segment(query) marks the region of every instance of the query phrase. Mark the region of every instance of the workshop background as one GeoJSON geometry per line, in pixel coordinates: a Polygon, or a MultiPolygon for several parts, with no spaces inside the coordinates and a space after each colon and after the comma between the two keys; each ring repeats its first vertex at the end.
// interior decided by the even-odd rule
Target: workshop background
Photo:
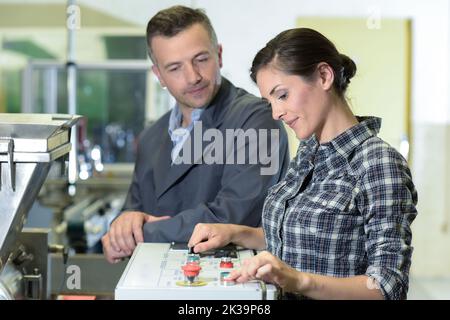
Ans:
{"type": "MultiPolygon", "coordinates": [[[[380,116],[383,120],[381,136],[408,158],[419,197],[418,215],[412,226],[414,251],[412,260],[409,299],[450,299],[450,5],[448,0],[314,0],[280,0],[271,2],[256,0],[202,0],[182,1],[160,0],[80,0],[76,1],[54,0],[0,0],[0,113],[71,113],[67,60],[75,62],[77,68],[76,113],[85,117],[78,125],[78,165],[76,190],[68,190],[58,167],[52,168],[29,214],[26,227],[50,227],[50,242],[67,246],[70,259],[90,276],[82,280],[83,293],[108,296],[126,264],[108,265],[99,251],[100,239],[109,224],[119,212],[131,180],[136,139],[143,128],[157,119],[173,105],[173,99],[159,85],[150,68],[145,39],[145,28],[149,18],[161,9],[178,4],[205,9],[223,46],[223,74],[235,84],[259,96],[259,92],[249,77],[249,69],[254,55],[270,39],[281,31],[298,26],[312,27],[322,32],[335,42],[339,50],[353,58],[359,67],[347,96],[355,113],[380,116]]],[[[51,276],[46,280],[52,296],[59,294],[64,283],[63,260],[59,247],[53,246],[51,276]]],[[[296,139],[290,136],[290,154],[295,155],[296,139]]]]}

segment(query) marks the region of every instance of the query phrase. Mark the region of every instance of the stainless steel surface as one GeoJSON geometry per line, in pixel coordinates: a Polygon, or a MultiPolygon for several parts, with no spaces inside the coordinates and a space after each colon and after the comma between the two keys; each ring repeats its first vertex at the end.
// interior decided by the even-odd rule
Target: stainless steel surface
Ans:
{"type": "MultiPolygon", "coordinates": [[[[22,229],[26,216],[46,177],[50,167],[50,163],[16,163],[16,187],[14,191],[9,185],[2,187],[0,194],[0,221],[3,221],[0,225],[0,267],[5,264],[14,246],[17,236],[22,229]]],[[[2,181],[7,180],[2,177],[2,181]]]]}
{"type": "Polygon", "coordinates": [[[48,288],[50,287],[49,266],[49,256],[48,241],[49,229],[24,229],[20,234],[12,252],[11,258],[8,261],[3,269],[0,273],[0,300],[27,299],[47,299],[50,297],[48,288]]]}
{"type": "MultiPolygon", "coordinates": [[[[9,132],[14,132],[16,125],[35,125],[52,128],[48,129],[37,138],[47,137],[51,135],[55,130],[61,127],[68,128],[72,126],[79,120],[80,116],[76,116],[64,114],[48,114],[26,113],[0,113],[0,124],[8,124],[12,126],[9,130],[13,130],[9,132]]],[[[27,134],[22,132],[22,134],[27,134]]]]}
{"type": "MultiPolygon", "coordinates": [[[[51,151],[47,152],[17,152],[13,153],[12,162],[15,163],[20,162],[24,163],[31,162],[50,162],[55,160],[59,158],[63,155],[68,153],[72,147],[69,143],[64,145],[60,146],[51,151]]],[[[0,154],[0,162],[9,162],[9,155],[5,154],[0,154]]]]}
{"type": "MultiPolygon", "coordinates": [[[[14,150],[17,152],[46,152],[52,149],[56,146],[66,142],[69,140],[67,131],[60,131],[56,132],[48,138],[45,136],[45,132],[53,130],[53,127],[49,126],[45,126],[29,127],[29,125],[22,124],[18,124],[13,127],[13,129],[9,136],[13,136],[19,136],[24,138],[15,138],[10,141],[14,141],[14,150]],[[40,139],[39,136],[44,136],[45,138],[40,139]]],[[[8,136],[6,131],[7,125],[5,125],[0,128],[0,136],[8,136]]],[[[1,122],[0,120],[0,125],[4,125],[1,122]]]]}
{"type": "Polygon", "coordinates": [[[0,274],[0,300],[6,300],[23,299],[23,275],[16,267],[12,262],[8,262],[0,274]]]}
{"type": "Polygon", "coordinates": [[[50,229],[38,228],[25,228],[20,234],[16,243],[23,246],[28,254],[32,256],[32,260],[27,263],[28,264],[20,267],[24,273],[24,280],[26,286],[24,292],[24,298],[29,299],[50,299],[50,291],[51,281],[50,276],[51,272],[49,243],[50,229]],[[35,282],[39,282],[38,291],[35,282]]]}
{"type": "Polygon", "coordinates": [[[3,221],[0,225],[0,272],[6,263],[14,247],[15,242],[19,233],[22,229],[27,214],[47,176],[50,166],[50,162],[70,151],[70,143],[67,139],[61,138],[69,133],[71,127],[82,117],[78,116],[60,115],[25,114],[0,114],[0,221],[3,221]]]}
{"type": "MultiPolygon", "coordinates": [[[[8,140],[4,139],[6,140],[0,140],[0,154],[4,154],[4,158],[5,158],[4,162],[7,162],[9,167],[9,172],[10,186],[14,191],[15,189],[15,170],[13,156],[14,141],[10,139],[8,140]]],[[[1,188],[1,183],[2,179],[1,172],[2,174],[1,165],[1,161],[0,164],[0,190],[1,188]]]]}
{"type": "Polygon", "coordinates": [[[79,120],[80,116],[73,116],[58,114],[48,115],[50,114],[20,114],[0,113],[0,145],[0,153],[6,153],[8,149],[6,145],[12,140],[14,153],[31,153],[48,152],[68,142],[69,141],[68,130],[71,126],[79,120]]]}

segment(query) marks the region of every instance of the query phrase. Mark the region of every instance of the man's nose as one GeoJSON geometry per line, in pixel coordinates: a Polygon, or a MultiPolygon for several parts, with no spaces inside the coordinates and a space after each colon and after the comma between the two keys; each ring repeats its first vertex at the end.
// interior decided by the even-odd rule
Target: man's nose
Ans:
{"type": "Polygon", "coordinates": [[[185,74],[189,84],[195,84],[201,81],[202,79],[202,77],[198,69],[198,67],[192,64],[188,64],[188,65],[185,69],[185,74]]]}

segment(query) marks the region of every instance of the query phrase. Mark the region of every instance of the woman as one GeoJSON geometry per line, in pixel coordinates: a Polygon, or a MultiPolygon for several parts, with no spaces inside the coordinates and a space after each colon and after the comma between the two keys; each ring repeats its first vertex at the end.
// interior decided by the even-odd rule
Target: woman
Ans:
{"type": "Polygon", "coordinates": [[[245,247],[264,251],[244,263],[241,269],[233,271],[231,277],[238,282],[259,279],[274,283],[281,287],[287,296],[306,297],[317,299],[406,299],[412,250],[410,225],[416,216],[417,195],[406,161],[396,150],[376,136],[381,126],[381,119],[373,117],[355,117],[345,100],[345,91],[356,71],[356,65],[350,58],[339,53],[331,42],[321,34],[311,29],[299,28],[282,32],[267,44],[255,57],[251,70],[251,77],[256,83],[263,98],[271,102],[274,118],[282,120],[293,130],[300,141],[299,149],[284,179],[269,190],[262,213],[262,228],[220,224],[200,224],[196,226],[188,245],[198,252],[225,245],[231,242],[245,247]]]}

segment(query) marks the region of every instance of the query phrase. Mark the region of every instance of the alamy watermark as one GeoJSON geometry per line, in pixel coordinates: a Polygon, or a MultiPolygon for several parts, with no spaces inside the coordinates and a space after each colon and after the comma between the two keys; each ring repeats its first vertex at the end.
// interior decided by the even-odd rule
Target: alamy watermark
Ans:
{"type": "Polygon", "coordinates": [[[379,6],[370,6],[368,9],[368,13],[369,15],[366,21],[366,25],[369,30],[377,30],[381,29],[381,10],[379,6]]]}
{"type": "Polygon", "coordinates": [[[72,290],[80,290],[81,288],[81,270],[79,266],[77,265],[69,265],[66,270],[66,275],[68,275],[66,282],[66,285],[67,289],[72,290]]]}
{"type": "Polygon", "coordinates": [[[182,164],[220,164],[231,165],[235,164],[244,165],[260,165],[260,175],[273,175],[277,173],[279,169],[280,156],[279,147],[279,138],[280,134],[279,129],[255,129],[251,128],[246,130],[240,129],[226,129],[222,131],[218,129],[212,128],[203,131],[203,126],[201,121],[195,122],[191,135],[186,129],[185,135],[188,135],[180,150],[175,148],[172,154],[172,163],[177,165],[182,164]]]}
{"type": "Polygon", "coordinates": [[[79,30],[81,27],[81,11],[79,6],[75,5],[69,5],[66,10],[67,16],[66,25],[69,30],[79,30]]]}

